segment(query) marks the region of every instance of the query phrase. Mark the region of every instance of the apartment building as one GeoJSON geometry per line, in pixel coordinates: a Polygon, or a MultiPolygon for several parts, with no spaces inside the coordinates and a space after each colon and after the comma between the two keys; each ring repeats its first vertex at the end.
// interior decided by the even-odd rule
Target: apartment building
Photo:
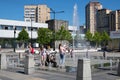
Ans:
{"type": "Polygon", "coordinates": [[[94,1],[92,1],[87,4],[85,10],[86,8],[86,27],[88,31],[89,29],[91,33],[94,34],[96,30],[97,23],[96,19],[96,15],[98,10],[102,9],[102,7],[101,3],[94,1]]]}
{"type": "Polygon", "coordinates": [[[100,9],[102,10],[98,10],[97,13],[97,19],[96,17],[97,21],[97,31],[103,33],[101,32],[105,31],[109,34],[110,33],[109,26],[110,22],[109,24],[109,15],[111,11],[112,10],[104,9],[100,9]]]}
{"type": "Polygon", "coordinates": [[[110,31],[120,31],[120,10],[118,10],[110,12],[109,17],[109,21],[110,31]]]}
{"type": "Polygon", "coordinates": [[[30,21],[34,22],[45,23],[45,21],[50,19],[50,15],[49,11],[50,13],[50,8],[47,7],[47,5],[25,5],[24,8],[24,19],[26,22],[30,22],[30,21]]]}

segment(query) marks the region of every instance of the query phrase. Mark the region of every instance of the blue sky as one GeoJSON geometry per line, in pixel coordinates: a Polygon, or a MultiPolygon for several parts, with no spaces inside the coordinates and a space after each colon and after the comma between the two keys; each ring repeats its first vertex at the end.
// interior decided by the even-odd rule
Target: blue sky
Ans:
{"type": "MultiPolygon", "coordinates": [[[[49,7],[56,11],[64,11],[64,13],[62,13],[56,14],[56,19],[60,19],[69,21],[69,24],[72,25],[73,23],[73,8],[76,2],[78,6],[79,22],[79,24],[82,25],[85,23],[85,8],[86,4],[91,0],[0,0],[0,19],[4,19],[17,20],[24,20],[24,5],[33,4],[47,4],[48,6],[49,7]]],[[[112,9],[110,10],[115,10],[120,9],[120,0],[98,0],[103,6],[103,8],[112,9]]],[[[53,18],[53,15],[51,15],[51,18],[53,18]]]]}

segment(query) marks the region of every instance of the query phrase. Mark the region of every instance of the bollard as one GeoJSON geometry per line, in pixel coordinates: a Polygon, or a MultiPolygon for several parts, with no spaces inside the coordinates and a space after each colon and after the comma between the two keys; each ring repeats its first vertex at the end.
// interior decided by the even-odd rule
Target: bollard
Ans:
{"type": "Polygon", "coordinates": [[[118,76],[120,76],[120,63],[119,61],[117,72],[118,76]]]}
{"type": "Polygon", "coordinates": [[[112,72],[112,67],[113,63],[112,59],[110,59],[110,69],[112,72]]]}
{"type": "Polygon", "coordinates": [[[23,53],[19,53],[19,59],[22,59],[23,57],[23,53]]]}
{"type": "Polygon", "coordinates": [[[3,53],[1,54],[0,55],[0,69],[7,69],[7,66],[6,55],[7,54],[3,53]]]}
{"type": "Polygon", "coordinates": [[[77,72],[76,80],[92,80],[91,73],[90,60],[91,59],[85,59],[87,58],[83,59],[79,59],[78,61],[77,72]]]}
{"type": "Polygon", "coordinates": [[[100,60],[99,58],[100,63],[100,67],[103,68],[104,67],[103,63],[104,64],[102,59],[100,60]]]}
{"type": "Polygon", "coordinates": [[[35,72],[35,66],[34,68],[35,63],[34,59],[34,55],[26,55],[25,57],[24,70],[25,74],[31,74],[35,72]]]}
{"type": "Polygon", "coordinates": [[[117,59],[116,66],[117,68],[119,64],[119,59],[117,59]]]}

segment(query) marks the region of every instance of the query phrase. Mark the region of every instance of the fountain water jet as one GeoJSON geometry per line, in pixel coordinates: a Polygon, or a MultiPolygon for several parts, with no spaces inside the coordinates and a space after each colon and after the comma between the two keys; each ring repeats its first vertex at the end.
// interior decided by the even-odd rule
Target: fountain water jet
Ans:
{"type": "Polygon", "coordinates": [[[80,32],[79,27],[79,22],[78,9],[77,4],[74,5],[73,20],[73,24],[74,28],[73,33],[73,48],[74,50],[76,45],[77,47],[76,43],[77,45],[78,43],[80,39],[79,40],[80,34],[79,36],[80,32]]]}

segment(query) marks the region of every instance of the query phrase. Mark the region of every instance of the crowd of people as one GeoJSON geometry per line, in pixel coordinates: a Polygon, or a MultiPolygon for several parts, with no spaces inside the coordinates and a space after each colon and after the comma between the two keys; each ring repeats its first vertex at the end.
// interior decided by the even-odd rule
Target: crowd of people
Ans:
{"type": "MultiPolygon", "coordinates": [[[[60,67],[60,68],[64,67],[65,61],[65,56],[66,52],[70,54],[71,58],[73,58],[73,49],[68,49],[70,48],[65,45],[59,44],[58,50],[59,50],[58,54],[59,52],[59,60],[60,58],[59,62],[60,60],[59,65],[57,64],[56,59],[56,53],[58,52],[51,53],[51,51],[50,47],[47,47],[47,48],[43,46],[40,46],[39,51],[40,58],[41,62],[40,60],[40,66],[49,66],[51,64],[52,67],[60,67]]],[[[33,47],[30,43],[28,46],[29,50],[29,54],[33,54],[31,55],[35,54],[35,52],[33,47]]]]}

